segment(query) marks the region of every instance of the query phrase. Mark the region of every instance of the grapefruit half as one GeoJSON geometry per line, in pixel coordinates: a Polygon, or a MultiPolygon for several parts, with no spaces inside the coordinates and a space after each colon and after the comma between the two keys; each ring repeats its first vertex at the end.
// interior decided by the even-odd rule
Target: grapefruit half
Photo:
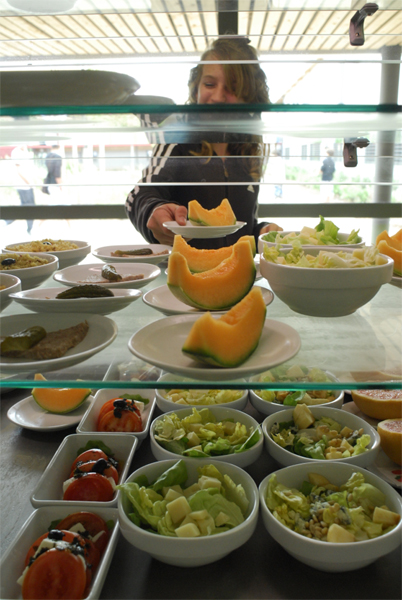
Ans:
{"type": "Polygon", "coordinates": [[[402,389],[398,390],[389,389],[385,390],[381,389],[370,389],[368,390],[352,390],[351,393],[353,400],[358,408],[365,414],[371,417],[381,420],[397,418],[402,418],[402,389]]]}
{"type": "Polygon", "coordinates": [[[397,418],[395,419],[387,419],[378,423],[377,430],[380,436],[382,449],[388,457],[396,463],[402,466],[402,418],[397,418]]]}

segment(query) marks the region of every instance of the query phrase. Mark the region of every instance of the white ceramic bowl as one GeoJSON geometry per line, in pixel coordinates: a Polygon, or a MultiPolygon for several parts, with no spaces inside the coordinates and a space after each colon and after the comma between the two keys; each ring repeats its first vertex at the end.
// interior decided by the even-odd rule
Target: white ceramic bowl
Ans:
{"type": "Polygon", "coordinates": [[[52,505],[62,507],[67,505],[74,510],[77,505],[84,505],[88,511],[93,507],[116,507],[120,491],[115,492],[113,499],[107,502],[84,501],[69,501],[63,500],[63,482],[68,479],[71,471],[71,466],[78,454],[78,450],[84,447],[88,441],[101,441],[112,450],[115,459],[119,461],[120,468],[119,477],[119,484],[125,480],[133,458],[138,442],[137,438],[133,435],[115,434],[106,435],[102,433],[74,434],[66,436],[40,478],[30,498],[32,505],[36,508],[52,505]]]}
{"type": "MultiPolygon", "coordinates": [[[[182,538],[158,535],[137,527],[127,516],[131,511],[131,504],[124,494],[120,496],[118,502],[118,508],[121,532],[127,541],[135,547],[150,554],[154,558],[168,564],[183,567],[194,567],[214,563],[246,543],[252,535],[256,527],[258,519],[259,500],[258,489],[254,481],[249,474],[235,465],[211,460],[202,460],[198,462],[191,462],[185,459],[188,474],[188,478],[183,487],[187,487],[197,481],[197,468],[203,464],[214,464],[222,474],[226,474],[233,480],[236,485],[242,484],[249,502],[249,507],[244,522],[231,530],[211,536],[203,536],[195,538],[182,538]]],[[[177,460],[159,461],[144,466],[132,473],[126,481],[131,482],[136,480],[140,476],[145,475],[150,483],[156,480],[158,476],[176,463],[177,460]]]]}
{"type": "MultiPolygon", "coordinates": [[[[21,597],[21,587],[17,582],[24,569],[25,557],[31,545],[42,535],[47,532],[52,522],[62,519],[75,512],[88,510],[87,506],[79,505],[73,507],[67,506],[46,506],[33,511],[3,555],[0,565],[0,597],[9,599],[21,597]]],[[[89,510],[101,517],[107,522],[113,523],[108,543],[93,577],[86,600],[90,600],[99,598],[119,537],[118,513],[116,508],[106,508],[94,507],[89,510]]]]}
{"type": "MultiPolygon", "coordinates": [[[[253,407],[259,412],[264,415],[268,415],[284,410],[290,407],[281,404],[267,401],[260,397],[256,391],[252,389],[249,389],[249,400],[253,407]]],[[[333,390],[334,400],[314,406],[324,406],[334,408],[341,408],[344,400],[344,391],[340,390],[333,390]]],[[[255,375],[248,380],[251,382],[259,382],[261,375],[255,375]]],[[[339,381],[332,374],[326,371],[327,376],[335,381],[339,381]]],[[[325,389],[331,391],[330,382],[325,389]]],[[[293,384],[289,381],[289,388],[293,384]]]]}
{"type": "MultiPolygon", "coordinates": [[[[151,421],[155,406],[155,394],[153,389],[141,389],[137,390],[130,388],[126,389],[101,389],[96,392],[93,402],[83,416],[77,428],[77,433],[92,433],[92,436],[97,435],[96,425],[101,407],[109,400],[125,393],[132,394],[138,393],[141,396],[148,399],[149,403],[145,405],[144,411],[141,413],[143,428],[142,432],[125,433],[121,435],[134,435],[140,442],[148,436],[151,421]]],[[[102,436],[112,436],[117,434],[111,432],[102,432],[102,436]]]]}
{"type": "MultiPolygon", "coordinates": [[[[0,274],[11,274],[17,276],[21,282],[21,289],[26,290],[37,287],[46,281],[58,268],[58,259],[55,255],[46,253],[32,253],[31,255],[47,260],[48,262],[44,265],[8,270],[2,270],[0,267],[0,274]]],[[[14,253],[17,254],[28,254],[26,253],[14,253]]]]}
{"type": "MultiPolygon", "coordinates": [[[[246,413],[235,409],[227,408],[223,405],[218,406],[209,406],[207,407],[214,416],[217,422],[228,419],[234,422],[239,422],[245,425],[248,430],[255,430],[257,427],[260,433],[260,438],[254,446],[243,452],[211,457],[212,459],[237,465],[242,468],[244,468],[254,463],[261,455],[264,445],[264,440],[261,429],[257,421],[252,417],[246,413]]],[[[155,424],[166,416],[174,412],[181,419],[192,414],[192,408],[182,408],[184,409],[175,410],[160,416],[153,420],[150,431],[150,436],[151,450],[156,460],[180,459],[181,456],[166,449],[155,440],[155,424]]],[[[185,457],[187,460],[199,463],[200,458],[185,457]]]]}
{"type": "MultiPolygon", "coordinates": [[[[168,412],[177,410],[184,407],[185,409],[186,405],[176,403],[164,396],[166,390],[162,389],[155,389],[156,403],[159,409],[163,412],[168,412]]],[[[164,381],[171,382],[177,382],[177,385],[175,389],[187,389],[185,384],[191,380],[178,375],[166,373],[158,379],[158,383],[164,381]]],[[[221,404],[219,406],[240,410],[244,410],[248,402],[248,390],[244,390],[240,398],[233,401],[221,404]]],[[[213,405],[209,404],[203,404],[194,403],[186,406],[204,407],[218,406],[217,404],[213,405]]],[[[221,389],[218,387],[212,387],[209,389],[221,389]]],[[[244,382],[245,378],[238,381],[244,382]]],[[[235,390],[235,384],[233,388],[235,390]]]]}
{"type": "MultiPolygon", "coordinates": [[[[354,244],[323,245],[307,244],[303,244],[303,249],[319,248],[323,250],[339,251],[345,248],[354,248],[363,246],[366,243],[364,241],[354,244]]],[[[275,242],[268,242],[263,238],[268,234],[261,234],[258,239],[258,252],[261,253],[264,246],[270,247],[278,245],[275,242]]],[[[338,232],[338,238],[345,243],[351,233],[342,233],[338,232]]],[[[287,243],[288,244],[281,244],[281,249],[293,248],[291,244],[287,243]]],[[[283,237],[293,232],[291,231],[282,231],[278,233],[283,237]]],[[[295,231],[296,235],[300,235],[300,231],[295,231]]]]}
{"type": "MultiPolygon", "coordinates": [[[[91,246],[86,241],[70,240],[62,240],[75,244],[77,248],[69,250],[50,250],[49,252],[59,259],[59,269],[60,269],[80,263],[91,250],[91,246]]],[[[25,244],[32,243],[28,241],[8,245],[2,252],[15,252],[15,247],[25,244]]],[[[39,253],[26,250],[18,250],[17,252],[26,252],[35,255],[39,253]]]]}
{"type": "Polygon", "coordinates": [[[100,247],[92,251],[93,255],[106,263],[131,262],[158,264],[163,261],[168,259],[170,252],[171,254],[172,247],[167,245],[143,243],[145,244],[130,245],[124,244],[119,246],[117,245],[100,247]],[[154,253],[150,255],[135,255],[119,257],[120,256],[112,256],[112,253],[118,250],[126,251],[142,249],[143,248],[148,248],[154,253]]]}
{"type": "Polygon", "coordinates": [[[4,289],[0,289],[0,312],[6,308],[11,302],[13,298],[9,295],[18,292],[21,290],[21,280],[15,275],[8,274],[4,273],[0,273],[0,288],[4,286],[4,289]]]}
{"type": "MultiPolygon", "coordinates": [[[[268,282],[274,293],[295,312],[311,316],[326,317],[337,317],[351,314],[371,300],[377,293],[382,285],[391,281],[393,270],[393,260],[381,254],[386,261],[383,265],[359,268],[308,268],[277,264],[267,261],[261,254],[260,265],[261,274],[268,282]]],[[[316,255],[322,248],[309,249],[309,254],[316,255]]],[[[344,249],[345,252],[352,253],[353,249],[344,249]]]]}
{"type": "MultiPolygon", "coordinates": [[[[265,527],[269,533],[288,553],[301,562],[317,569],[329,572],[340,572],[356,570],[372,563],[391,552],[401,544],[402,528],[402,519],[394,530],[379,537],[369,540],[350,543],[332,543],[310,539],[289,529],[275,518],[266,505],[266,491],[272,473],[263,479],[259,487],[261,513],[265,527]]],[[[309,464],[298,464],[276,471],[277,481],[287,487],[300,489],[303,482],[308,479],[308,474],[312,472],[320,474],[327,478],[332,484],[339,485],[345,483],[354,472],[362,472],[366,481],[381,490],[386,495],[386,504],[391,511],[402,514],[402,503],[399,494],[387,483],[383,479],[364,469],[355,465],[338,462],[316,462],[309,464]]]]}
{"type": "MultiPolygon", "coordinates": [[[[371,441],[366,452],[355,456],[339,459],[342,463],[351,463],[362,467],[366,467],[372,463],[376,458],[380,449],[380,440],[379,435],[375,429],[368,423],[355,415],[339,409],[320,406],[309,407],[315,418],[328,417],[333,419],[339,423],[349,427],[354,430],[363,428],[365,434],[370,434],[371,441]]],[[[293,411],[293,407],[288,410],[284,410],[266,417],[262,424],[262,429],[265,441],[266,448],[270,455],[282,466],[288,466],[300,463],[310,463],[317,462],[310,458],[297,455],[278,445],[271,437],[269,433],[275,422],[287,422],[292,420],[293,411]]],[[[327,464],[336,461],[329,459],[321,462],[327,464]]]]}
{"type": "Polygon", "coordinates": [[[108,263],[112,266],[116,268],[117,273],[123,277],[143,275],[143,278],[116,282],[111,281],[103,282],[101,273],[106,264],[102,263],[87,264],[71,266],[61,270],[54,274],[54,280],[64,285],[69,287],[81,284],[92,283],[109,288],[137,289],[145,286],[151,282],[160,275],[161,271],[157,265],[145,263],[137,263],[132,262],[128,263],[108,263]]]}

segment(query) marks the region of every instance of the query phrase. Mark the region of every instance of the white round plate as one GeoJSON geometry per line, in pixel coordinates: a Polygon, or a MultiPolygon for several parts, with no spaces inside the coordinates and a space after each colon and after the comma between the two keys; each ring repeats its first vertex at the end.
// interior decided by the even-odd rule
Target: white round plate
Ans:
{"type": "Polygon", "coordinates": [[[146,362],[172,373],[186,376],[192,378],[213,381],[224,381],[249,376],[263,371],[290,359],[299,351],[301,344],[299,334],[292,327],[278,321],[267,319],[265,323],[258,347],[250,357],[241,366],[234,368],[216,368],[196,362],[182,353],[181,349],[185,342],[193,323],[200,317],[196,315],[177,315],[163,318],[147,325],[136,332],[130,339],[128,343],[129,350],[136,356],[146,362]]]}
{"type": "Polygon", "coordinates": [[[26,372],[31,370],[42,371],[65,368],[82,362],[99,352],[112,343],[117,334],[117,324],[109,318],[101,315],[85,314],[79,314],[41,313],[31,313],[0,317],[0,328],[2,336],[6,336],[33,326],[43,326],[49,332],[71,327],[85,320],[89,323],[89,331],[82,341],[60,358],[32,361],[21,358],[8,358],[0,355],[0,372],[5,373],[26,372]]]}
{"type": "MultiPolygon", "coordinates": [[[[169,289],[167,285],[163,285],[161,286],[150,290],[144,294],[143,299],[144,303],[168,316],[179,314],[201,314],[206,311],[189,306],[177,299],[169,289]]],[[[261,287],[261,289],[266,305],[268,305],[273,301],[274,297],[273,292],[265,288],[261,287]]],[[[210,311],[217,315],[224,314],[228,310],[210,311]]]]}
{"type": "Polygon", "coordinates": [[[172,246],[157,244],[148,244],[144,243],[139,245],[119,245],[101,247],[92,251],[93,256],[107,263],[130,262],[157,264],[167,259],[172,249],[172,246]],[[154,254],[150,255],[138,256],[134,255],[121,257],[112,255],[112,253],[118,250],[126,251],[142,249],[144,248],[149,248],[154,254]]]}
{"type": "Polygon", "coordinates": [[[112,290],[114,295],[109,297],[61,299],[55,297],[66,288],[56,288],[39,288],[15,293],[10,295],[14,300],[29,310],[39,313],[44,312],[63,313],[86,313],[106,315],[123,309],[143,295],[140,290],[118,289],[112,290]]]}
{"type": "Polygon", "coordinates": [[[81,420],[95,398],[91,395],[75,410],[66,414],[58,414],[50,413],[39,406],[35,401],[32,396],[27,397],[14,405],[7,411],[7,417],[15,424],[27,429],[39,431],[55,431],[69,428],[78,424],[81,420]]]}
{"type": "Polygon", "coordinates": [[[146,285],[158,277],[161,272],[158,266],[145,263],[110,263],[123,278],[129,276],[144,275],[143,279],[138,279],[126,281],[114,282],[104,280],[101,275],[102,270],[106,265],[101,263],[91,264],[86,264],[74,266],[55,272],[53,276],[55,280],[64,285],[69,286],[73,286],[87,283],[101,285],[110,288],[138,289],[146,285]]]}
{"type": "MultiPolygon", "coordinates": [[[[75,244],[78,247],[75,249],[59,251],[49,251],[49,254],[56,256],[59,260],[59,269],[65,268],[80,263],[91,250],[91,246],[86,241],[70,240],[64,240],[75,244]]],[[[27,244],[30,242],[28,241],[8,245],[7,247],[3,249],[3,252],[27,252],[32,255],[38,254],[36,252],[28,251],[19,251],[15,250],[15,246],[18,246],[22,244],[27,244]]]]}
{"type": "Polygon", "coordinates": [[[174,233],[190,239],[198,239],[217,238],[226,236],[235,232],[242,228],[246,223],[241,221],[237,221],[236,224],[228,226],[201,226],[194,225],[189,221],[187,221],[185,226],[178,225],[177,221],[171,221],[163,223],[164,226],[174,233]]]}
{"type": "Polygon", "coordinates": [[[389,283],[394,286],[402,288],[402,277],[394,274],[390,282],[389,283]]]}

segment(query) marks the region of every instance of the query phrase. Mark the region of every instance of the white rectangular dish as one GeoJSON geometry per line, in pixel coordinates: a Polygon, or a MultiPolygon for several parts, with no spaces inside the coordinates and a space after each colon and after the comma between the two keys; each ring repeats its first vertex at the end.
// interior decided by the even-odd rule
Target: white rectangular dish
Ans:
{"type": "MultiPolygon", "coordinates": [[[[66,506],[49,506],[36,509],[28,518],[5,553],[0,563],[0,597],[8,600],[21,599],[21,586],[16,582],[23,572],[25,558],[30,547],[36,540],[40,536],[46,532],[53,521],[64,518],[72,513],[87,509],[84,505],[66,506]]],[[[118,511],[114,508],[97,508],[90,509],[94,513],[102,517],[106,522],[113,521],[114,525],[110,532],[110,538],[97,569],[88,594],[86,600],[99,598],[116,546],[119,535],[118,511]]]]}
{"type": "Polygon", "coordinates": [[[71,501],[63,500],[63,482],[69,479],[72,464],[79,453],[79,449],[84,448],[88,441],[101,441],[113,451],[114,457],[119,463],[120,468],[119,475],[119,484],[126,479],[138,442],[136,436],[124,434],[112,434],[92,433],[90,434],[73,434],[66,437],[61,444],[39,480],[37,485],[30,498],[31,504],[36,508],[50,505],[69,506],[70,510],[79,505],[85,506],[87,511],[97,506],[106,507],[117,507],[117,501],[120,491],[115,492],[113,499],[107,502],[81,501],[71,501]]]}
{"type": "Polygon", "coordinates": [[[135,436],[141,443],[148,435],[151,421],[155,406],[155,389],[145,389],[133,390],[131,387],[126,389],[102,389],[97,391],[94,398],[94,402],[90,406],[81,420],[77,428],[77,433],[82,434],[87,434],[91,433],[92,438],[96,435],[98,435],[96,427],[97,422],[100,410],[104,403],[113,398],[121,397],[122,394],[138,394],[144,398],[148,399],[149,403],[145,405],[144,411],[141,413],[143,427],[143,431],[130,433],[114,433],[102,432],[99,435],[103,436],[130,435],[135,436]]]}

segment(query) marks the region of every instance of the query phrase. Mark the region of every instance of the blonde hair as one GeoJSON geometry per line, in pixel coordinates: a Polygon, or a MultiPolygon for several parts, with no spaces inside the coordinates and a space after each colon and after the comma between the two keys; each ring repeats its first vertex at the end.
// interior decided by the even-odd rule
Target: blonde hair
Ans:
{"type": "MultiPolygon", "coordinates": [[[[241,62],[237,63],[222,64],[227,88],[232,93],[241,101],[252,104],[260,103],[269,104],[269,93],[266,76],[259,63],[257,52],[253,46],[249,45],[249,40],[244,37],[233,36],[218,38],[201,56],[200,63],[191,70],[188,83],[189,89],[188,104],[197,104],[198,88],[202,77],[203,69],[203,61],[213,60],[218,61],[253,61],[248,63],[241,62]]],[[[228,142],[228,150],[231,155],[244,156],[247,163],[248,171],[254,180],[260,179],[263,167],[269,155],[269,145],[263,143],[260,135],[247,136],[247,141],[239,142],[228,142]]],[[[191,153],[207,157],[214,155],[211,143],[203,140],[200,153],[191,153]]]]}

